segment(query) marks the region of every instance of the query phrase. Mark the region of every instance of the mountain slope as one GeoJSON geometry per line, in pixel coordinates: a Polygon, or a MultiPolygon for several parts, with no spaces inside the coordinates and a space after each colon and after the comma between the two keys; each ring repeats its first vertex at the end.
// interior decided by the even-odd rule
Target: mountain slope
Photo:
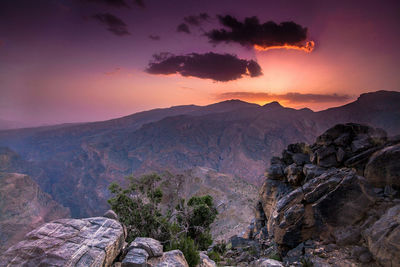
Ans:
{"type": "Polygon", "coordinates": [[[53,200],[50,195],[43,192],[37,184],[29,176],[17,173],[4,173],[0,172],[0,250],[4,250],[22,239],[26,233],[46,222],[60,218],[66,218],[70,216],[69,209],[62,206],[53,200]]]}
{"type": "MultiPolygon", "coordinates": [[[[177,172],[199,166],[215,169],[216,171],[239,176],[254,184],[259,184],[272,155],[278,153],[290,143],[303,142],[312,143],[317,136],[330,127],[340,122],[367,122],[376,127],[383,127],[391,134],[400,133],[400,104],[398,92],[380,91],[363,95],[356,101],[347,105],[319,112],[313,112],[308,109],[297,110],[283,107],[275,102],[262,106],[236,100],[223,102],[203,107],[195,106],[184,106],[153,110],[139,113],[118,119],[102,122],[36,128],[0,132],[0,145],[7,146],[16,151],[25,163],[19,167],[18,172],[27,173],[38,183],[44,191],[50,193],[56,201],[70,208],[74,217],[81,217],[101,214],[107,207],[106,199],[109,198],[108,184],[113,181],[123,181],[123,176],[148,172],[169,170],[177,172]]],[[[14,166],[6,170],[10,172],[16,171],[14,166]]]]}

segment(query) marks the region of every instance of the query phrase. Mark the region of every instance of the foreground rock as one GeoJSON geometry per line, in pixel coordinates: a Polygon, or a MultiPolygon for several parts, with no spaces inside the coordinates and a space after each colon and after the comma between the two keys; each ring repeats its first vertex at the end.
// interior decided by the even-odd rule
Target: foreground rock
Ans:
{"type": "Polygon", "coordinates": [[[400,140],[396,138],[388,138],[383,130],[353,123],[336,125],[317,138],[316,142],[309,146],[302,143],[289,145],[282,153],[282,157],[273,157],[267,173],[267,178],[261,189],[255,219],[244,237],[257,241],[263,249],[260,252],[260,258],[283,258],[286,265],[299,266],[310,264],[317,266],[329,266],[338,262],[343,266],[359,266],[364,263],[370,266],[398,266],[400,262],[400,197],[399,193],[400,185],[400,140]]]}
{"type": "Polygon", "coordinates": [[[154,257],[148,260],[148,266],[153,267],[167,267],[171,266],[178,267],[187,267],[189,266],[183,254],[180,250],[171,250],[173,251],[164,252],[162,256],[160,257],[154,257]]]}
{"type": "Polygon", "coordinates": [[[89,266],[93,267],[102,266],[110,266],[121,250],[123,246],[125,237],[123,227],[118,221],[103,217],[95,217],[83,219],[62,219],[53,221],[45,224],[27,234],[24,240],[9,248],[5,253],[0,256],[0,266],[89,266]]]}
{"type": "Polygon", "coordinates": [[[369,250],[373,255],[382,265],[387,266],[398,266],[400,262],[400,204],[391,208],[377,221],[369,228],[364,232],[364,235],[368,245],[369,250]]]}

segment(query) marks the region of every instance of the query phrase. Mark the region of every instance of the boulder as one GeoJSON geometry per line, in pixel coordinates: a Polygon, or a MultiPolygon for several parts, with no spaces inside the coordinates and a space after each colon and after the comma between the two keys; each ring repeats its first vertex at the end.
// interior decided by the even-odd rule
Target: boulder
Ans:
{"type": "Polygon", "coordinates": [[[400,204],[399,204],[387,210],[387,212],[368,229],[364,231],[363,235],[367,243],[369,251],[371,252],[373,256],[381,265],[386,266],[397,266],[400,262],[400,204]]]}
{"type": "Polygon", "coordinates": [[[138,248],[143,249],[148,253],[149,257],[158,257],[163,255],[163,247],[161,243],[157,240],[150,238],[142,237],[138,237],[128,246],[128,251],[132,249],[138,248]]]}
{"type": "Polygon", "coordinates": [[[200,257],[200,264],[196,265],[199,267],[215,267],[217,266],[215,262],[209,258],[207,254],[203,252],[201,252],[199,253],[200,257]]]}
{"type": "Polygon", "coordinates": [[[382,149],[374,153],[369,160],[365,168],[364,174],[366,178],[370,183],[376,187],[385,187],[386,185],[391,186],[395,188],[400,188],[400,144],[390,146],[382,149]]]}
{"type": "Polygon", "coordinates": [[[115,220],[103,217],[92,217],[94,218],[76,219],[62,219],[53,221],[45,224],[27,234],[24,240],[11,247],[0,256],[0,266],[89,266],[93,267],[98,266],[110,266],[121,251],[124,243],[124,233],[122,225],[115,220]]]}
{"type": "Polygon", "coordinates": [[[295,163],[294,163],[286,167],[284,172],[287,178],[287,181],[291,184],[297,186],[301,185],[302,182],[304,178],[303,169],[303,167],[298,165],[295,163]]]}
{"type": "Polygon", "coordinates": [[[104,217],[116,220],[119,220],[118,216],[113,210],[109,210],[105,212],[103,216],[104,217]]]}
{"type": "Polygon", "coordinates": [[[253,262],[252,263],[250,266],[255,267],[283,267],[284,265],[283,266],[282,262],[272,259],[266,258],[261,258],[253,262]]]}
{"type": "Polygon", "coordinates": [[[170,266],[179,267],[188,267],[188,264],[183,254],[180,250],[173,250],[171,251],[166,252],[160,257],[154,257],[149,259],[148,262],[148,266],[153,267],[172,267],[170,266]]]}
{"type": "Polygon", "coordinates": [[[122,267],[147,267],[147,261],[149,257],[149,255],[146,250],[139,248],[134,248],[130,250],[129,250],[122,262],[122,267]]]}
{"type": "Polygon", "coordinates": [[[340,227],[344,227],[355,224],[365,217],[367,212],[375,202],[375,196],[373,188],[369,185],[363,177],[356,175],[354,171],[347,169],[332,169],[323,174],[310,180],[301,187],[281,196],[273,207],[269,211],[271,215],[268,222],[268,233],[273,236],[275,241],[283,251],[294,248],[299,244],[307,239],[320,238],[325,239],[333,235],[332,231],[340,227]]]}

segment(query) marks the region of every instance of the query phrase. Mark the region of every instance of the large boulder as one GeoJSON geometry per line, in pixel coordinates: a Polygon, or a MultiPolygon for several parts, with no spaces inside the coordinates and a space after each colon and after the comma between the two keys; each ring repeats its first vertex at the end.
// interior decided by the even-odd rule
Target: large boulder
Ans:
{"type": "Polygon", "coordinates": [[[62,219],[53,221],[45,224],[27,234],[24,240],[11,247],[0,256],[0,266],[88,266],[92,267],[103,266],[110,266],[121,251],[124,243],[124,232],[121,224],[115,220],[103,217],[94,217],[83,219],[62,219]]]}
{"type": "Polygon", "coordinates": [[[160,257],[154,257],[149,259],[148,262],[148,266],[153,267],[168,267],[172,266],[177,267],[188,267],[188,264],[183,254],[180,250],[173,250],[171,251],[166,252],[160,257]]]}
{"type": "Polygon", "coordinates": [[[379,220],[377,220],[371,227],[364,231],[363,235],[367,242],[370,251],[374,257],[381,265],[386,266],[398,266],[400,262],[400,204],[399,204],[389,209],[379,220]]]}
{"type": "Polygon", "coordinates": [[[282,262],[272,259],[266,258],[261,258],[257,260],[253,262],[252,262],[250,266],[255,267],[283,267],[284,265],[283,266],[282,262]]]}
{"type": "Polygon", "coordinates": [[[137,237],[130,245],[128,249],[129,250],[136,248],[144,249],[148,253],[150,257],[158,257],[163,255],[163,247],[161,243],[159,241],[152,238],[141,237],[137,237]]]}
{"type": "Polygon", "coordinates": [[[375,152],[369,160],[366,166],[364,174],[366,178],[370,183],[376,187],[380,187],[391,186],[395,188],[400,188],[400,144],[390,146],[376,152],[375,152]]]}
{"type": "Polygon", "coordinates": [[[268,223],[268,232],[273,236],[276,243],[284,250],[290,249],[295,247],[302,242],[311,238],[317,238],[328,239],[334,236],[333,231],[337,228],[355,224],[365,217],[366,213],[375,202],[375,195],[372,188],[363,177],[357,175],[354,171],[347,169],[332,169],[320,176],[313,178],[302,186],[280,197],[274,206],[270,210],[270,215],[268,223]]]}

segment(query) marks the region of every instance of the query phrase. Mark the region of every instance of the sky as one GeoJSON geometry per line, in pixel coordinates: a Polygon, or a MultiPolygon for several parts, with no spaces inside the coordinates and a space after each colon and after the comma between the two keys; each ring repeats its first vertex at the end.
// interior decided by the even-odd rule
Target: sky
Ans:
{"type": "Polygon", "coordinates": [[[288,107],[320,110],[354,101],[361,93],[383,90],[400,91],[400,49],[400,5],[400,1],[346,0],[307,0],[301,1],[273,0],[79,0],[0,0],[0,119],[39,125],[47,124],[104,120],[154,108],[191,104],[205,105],[229,99],[239,99],[249,102],[264,104],[275,100],[288,107]]]}

